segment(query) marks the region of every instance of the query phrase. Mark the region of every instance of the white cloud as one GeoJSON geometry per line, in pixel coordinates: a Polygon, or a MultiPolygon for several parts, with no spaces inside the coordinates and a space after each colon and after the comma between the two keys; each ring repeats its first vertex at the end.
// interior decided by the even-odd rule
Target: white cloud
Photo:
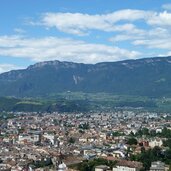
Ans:
{"type": "Polygon", "coordinates": [[[105,61],[115,61],[125,59],[136,58],[140,56],[141,55],[139,52],[135,51],[131,51],[117,47],[113,46],[108,46],[103,44],[99,44],[87,43],[83,41],[80,41],[71,39],[67,39],[55,37],[47,37],[38,39],[34,38],[27,38],[19,36],[1,36],[0,39],[0,56],[19,57],[25,58],[29,58],[34,61],[55,60],[55,59],[64,61],[69,61],[89,63],[95,63],[105,61]]]}
{"type": "Polygon", "coordinates": [[[144,37],[140,35],[130,34],[120,34],[118,35],[117,35],[113,37],[109,38],[109,41],[114,42],[118,42],[132,40],[130,41],[140,39],[144,37]]]}
{"type": "MultiPolygon", "coordinates": [[[[170,44],[171,36],[171,13],[164,11],[165,12],[160,12],[137,10],[126,9],[124,10],[120,10],[112,13],[92,15],[88,14],[78,13],[47,13],[43,14],[39,22],[31,22],[32,25],[36,24],[45,26],[47,29],[54,27],[59,30],[63,32],[79,35],[88,35],[90,31],[95,30],[107,32],[115,32],[115,36],[109,39],[114,42],[123,41],[127,41],[128,44],[132,44],[136,46],[151,48],[164,49],[170,51],[171,47],[171,42],[170,44]]],[[[33,38],[29,38],[22,36],[14,35],[12,36],[0,36],[0,56],[18,57],[25,58],[29,58],[34,61],[55,60],[55,59],[60,60],[89,63],[93,63],[105,61],[114,61],[126,59],[138,58],[142,55],[140,52],[129,50],[115,46],[111,46],[103,44],[88,43],[84,41],[62,38],[55,37],[33,38]]],[[[14,30],[17,32],[23,31],[18,29],[14,30]]],[[[145,54],[142,56],[147,56],[145,54]]]]}
{"type": "Polygon", "coordinates": [[[167,26],[171,26],[171,13],[166,12],[168,11],[163,11],[165,12],[157,13],[157,12],[153,14],[149,19],[148,17],[147,23],[151,25],[167,26]]]}
{"type": "Polygon", "coordinates": [[[6,72],[11,70],[22,69],[21,67],[11,64],[0,64],[0,73],[6,72]]]}
{"type": "Polygon", "coordinates": [[[136,40],[132,43],[135,45],[143,45],[148,47],[149,48],[164,49],[169,50],[171,47],[171,42],[169,40],[171,39],[160,39],[162,40],[158,39],[152,39],[154,40],[149,39],[145,39],[143,40],[136,40]]]}
{"type": "Polygon", "coordinates": [[[166,10],[171,10],[171,3],[167,3],[169,4],[164,4],[163,3],[162,8],[166,10]]]}
{"type": "Polygon", "coordinates": [[[154,29],[152,29],[149,31],[147,31],[145,35],[138,37],[137,37],[131,42],[135,45],[141,45],[145,46],[149,48],[151,48],[170,50],[171,48],[171,41],[170,43],[171,37],[171,32],[167,29],[158,27],[154,29]]]}
{"type": "Polygon", "coordinates": [[[171,51],[167,52],[168,53],[164,56],[171,56],[171,51]]]}
{"type": "MultiPolygon", "coordinates": [[[[127,41],[128,44],[132,44],[138,46],[152,48],[163,49],[170,50],[171,46],[170,47],[171,29],[171,13],[166,11],[160,12],[140,10],[130,9],[125,9],[123,10],[119,10],[112,13],[104,14],[98,14],[94,15],[79,13],[47,13],[43,14],[39,22],[40,25],[43,25],[48,28],[54,27],[59,30],[63,32],[79,35],[85,35],[89,34],[93,30],[97,30],[107,32],[112,32],[116,35],[108,40],[115,42],[123,41],[127,41]]],[[[162,6],[166,8],[166,4],[162,6]]],[[[167,3],[167,7],[169,6],[167,3]]]]}
{"type": "Polygon", "coordinates": [[[171,26],[171,13],[167,12],[168,11],[161,12],[149,11],[141,10],[123,9],[125,10],[120,10],[112,13],[104,14],[98,14],[94,15],[79,13],[47,13],[43,14],[39,22],[38,21],[39,25],[43,25],[48,28],[55,27],[59,30],[63,32],[79,35],[84,35],[89,33],[89,31],[94,30],[98,30],[108,32],[124,31],[126,32],[132,29],[132,30],[135,34],[143,31],[142,29],[138,29],[135,24],[132,24],[136,21],[140,21],[151,26],[171,26]],[[122,24],[118,25],[118,24],[122,20],[122,24]]]}
{"type": "Polygon", "coordinates": [[[109,32],[114,31],[126,31],[127,29],[131,29],[131,27],[136,27],[131,24],[123,24],[123,26],[118,26],[114,24],[122,20],[127,21],[134,21],[142,19],[145,19],[152,15],[152,12],[148,12],[140,10],[136,10],[124,9],[126,10],[122,10],[107,14],[96,15],[92,15],[79,13],[47,13],[43,14],[42,18],[39,24],[41,23],[43,25],[47,27],[55,27],[59,30],[63,32],[80,35],[88,34],[86,33],[90,30],[97,30],[109,32]],[[121,30],[117,29],[121,27],[121,30]]]}
{"type": "Polygon", "coordinates": [[[110,38],[109,40],[113,42],[116,42],[127,41],[127,43],[130,43],[137,46],[144,46],[142,47],[161,49],[170,50],[171,48],[171,41],[170,43],[171,37],[171,32],[168,28],[156,27],[149,30],[144,30],[144,34],[143,32],[139,34],[132,34],[131,32],[126,34],[119,34],[110,38]]]}

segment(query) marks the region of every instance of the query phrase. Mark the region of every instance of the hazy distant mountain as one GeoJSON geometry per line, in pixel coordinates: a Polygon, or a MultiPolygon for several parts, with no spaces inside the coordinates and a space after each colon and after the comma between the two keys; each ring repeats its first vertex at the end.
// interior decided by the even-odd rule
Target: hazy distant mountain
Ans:
{"type": "Polygon", "coordinates": [[[106,62],[94,64],[86,64],[69,62],[51,61],[38,63],[34,65],[30,66],[26,69],[7,72],[0,75],[0,96],[6,96],[29,97],[42,96],[50,94],[54,94],[60,92],[72,91],[93,92],[104,92],[116,94],[121,95],[130,95],[153,96],[166,96],[171,97],[171,57],[161,57],[159,58],[150,58],[135,60],[128,60],[117,62],[106,62]]]}

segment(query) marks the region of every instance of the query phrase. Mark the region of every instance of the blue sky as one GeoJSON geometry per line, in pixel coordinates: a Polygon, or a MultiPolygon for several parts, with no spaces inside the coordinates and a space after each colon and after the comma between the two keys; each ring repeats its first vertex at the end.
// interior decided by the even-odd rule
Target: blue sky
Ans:
{"type": "Polygon", "coordinates": [[[0,73],[14,69],[25,68],[30,65],[38,62],[50,60],[56,60],[89,63],[94,63],[106,61],[115,61],[129,59],[137,59],[146,57],[163,56],[167,56],[171,55],[171,4],[170,0],[142,0],[140,1],[130,0],[49,0],[1,0],[0,9],[0,73]]]}

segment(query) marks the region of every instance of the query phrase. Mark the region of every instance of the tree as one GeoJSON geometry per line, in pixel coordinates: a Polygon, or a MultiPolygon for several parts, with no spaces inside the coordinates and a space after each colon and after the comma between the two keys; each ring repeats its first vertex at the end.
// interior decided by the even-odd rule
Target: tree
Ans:
{"type": "Polygon", "coordinates": [[[143,149],[141,150],[141,154],[133,155],[131,156],[131,160],[135,160],[143,163],[143,165],[145,169],[145,170],[149,170],[150,166],[151,166],[151,162],[156,161],[162,161],[166,163],[167,164],[171,164],[170,161],[170,159],[169,159],[171,156],[171,151],[169,152],[170,151],[164,152],[160,149],[162,148],[155,146],[157,147],[155,147],[152,149],[147,150],[143,149]]]}
{"type": "Polygon", "coordinates": [[[137,145],[138,141],[137,143],[137,139],[133,138],[129,138],[127,141],[127,144],[132,145],[137,145]]]}
{"type": "Polygon", "coordinates": [[[164,127],[160,135],[161,137],[170,138],[171,136],[171,130],[170,130],[165,127],[165,129],[164,127]]]}
{"type": "Polygon", "coordinates": [[[71,137],[68,139],[68,143],[73,144],[75,143],[75,138],[71,137]]]}
{"type": "Polygon", "coordinates": [[[142,131],[143,135],[149,135],[149,131],[148,128],[143,128],[142,131]]]}
{"type": "Polygon", "coordinates": [[[85,133],[86,132],[81,129],[79,129],[79,133],[82,134],[83,134],[85,133]]]}
{"type": "Polygon", "coordinates": [[[150,136],[155,137],[156,135],[156,131],[155,130],[151,130],[150,132],[150,136]]]}
{"type": "Polygon", "coordinates": [[[135,136],[135,134],[131,131],[129,135],[131,136],[135,136]]]}
{"type": "Polygon", "coordinates": [[[144,153],[145,151],[144,145],[142,148],[141,146],[141,153],[144,153]]]}
{"type": "Polygon", "coordinates": [[[84,123],[84,124],[79,125],[79,129],[80,128],[85,130],[86,128],[86,130],[90,128],[89,124],[88,123],[84,123]]]}

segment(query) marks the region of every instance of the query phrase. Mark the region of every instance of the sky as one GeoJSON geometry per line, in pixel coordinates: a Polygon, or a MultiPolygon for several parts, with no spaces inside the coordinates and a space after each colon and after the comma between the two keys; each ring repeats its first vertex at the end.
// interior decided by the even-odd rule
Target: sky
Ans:
{"type": "Polygon", "coordinates": [[[79,63],[92,63],[116,61],[131,59],[136,59],[160,56],[167,56],[171,55],[171,0],[106,0],[1,0],[0,5],[0,73],[15,69],[22,69],[38,62],[54,60],[78,62],[79,63]]]}

